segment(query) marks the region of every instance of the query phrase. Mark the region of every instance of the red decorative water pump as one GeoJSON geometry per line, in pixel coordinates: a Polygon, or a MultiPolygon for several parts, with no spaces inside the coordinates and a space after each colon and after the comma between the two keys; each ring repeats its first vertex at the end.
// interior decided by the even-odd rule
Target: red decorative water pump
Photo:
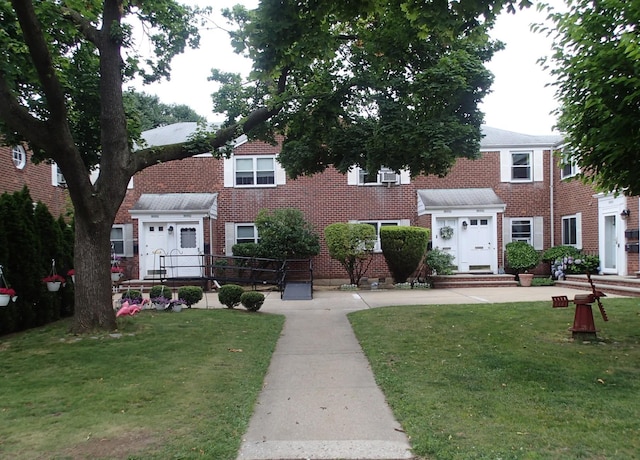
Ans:
{"type": "MultiPolygon", "coordinates": [[[[600,300],[601,297],[607,297],[603,292],[596,290],[589,273],[587,273],[587,277],[592,289],[592,293],[588,294],[577,294],[573,301],[576,306],[573,328],[571,329],[573,338],[585,340],[593,340],[597,338],[596,331],[592,309],[592,303],[597,302],[601,314],[604,321],[609,321],[606,312],[600,300]]],[[[568,307],[569,301],[567,296],[552,296],[552,304],[554,308],[568,307]]]]}

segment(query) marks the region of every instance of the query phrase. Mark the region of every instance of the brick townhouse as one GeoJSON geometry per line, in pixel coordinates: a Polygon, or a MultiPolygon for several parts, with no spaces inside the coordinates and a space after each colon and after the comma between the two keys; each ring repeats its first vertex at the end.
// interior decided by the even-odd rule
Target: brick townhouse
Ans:
{"type": "MultiPolygon", "coordinates": [[[[344,279],[347,275],[337,262],[330,259],[322,236],[324,227],[335,222],[367,222],[379,229],[386,225],[415,225],[431,228],[431,245],[454,254],[457,270],[462,273],[484,272],[501,273],[504,269],[504,246],[511,240],[526,240],[540,250],[562,244],[569,244],[600,256],[602,273],[624,275],[638,272],[638,239],[639,217],[638,198],[599,194],[578,181],[567,180],[578,171],[570,162],[562,162],[558,153],[562,146],[560,136],[534,136],[485,127],[478,160],[459,159],[447,177],[423,176],[411,178],[408,172],[379,171],[372,173],[354,168],[346,176],[331,168],[315,176],[289,179],[277,162],[278,146],[238,139],[230,159],[218,159],[207,153],[183,160],[156,165],[137,174],[132,179],[112,230],[112,242],[116,253],[123,258],[127,279],[142,279],[157,276],[160,270],[160,256],[182,255],[179,260],[187,266],[174,268],[166,276],[198,276],[200,271],[193,267],[200,254],[230,255],[234,243],[257,241],[258,236],[253,222],[260,209],[299,208],[321,236],[321,254],[314,259],[315,279],[344,279]]],[[[54,215],[64,212],[68,202],[63,180],[54,164],[31,164],[28,152],[4,146],[0,151],[0,191],[14,191],[28,185],[33,197],[46,203],[54,215]]],[[[196,128],[195,123],[179,123],[145,132],[148,145],[162,145],[185,140],[196,128]]],[[[378,248],[367,274],[370,278],[388,278],[389,274],[378,248]]]]}

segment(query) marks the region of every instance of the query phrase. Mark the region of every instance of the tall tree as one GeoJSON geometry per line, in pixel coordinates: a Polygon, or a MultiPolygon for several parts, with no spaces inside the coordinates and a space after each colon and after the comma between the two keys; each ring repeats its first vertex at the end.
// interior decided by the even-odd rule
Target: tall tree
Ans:
{"type": "Polygon", "coordinates": [[[252,84],[245,84],[236,76],[216,71],[212,77],[225,83],[214,97],[217,110],[228,114],[228,122],[216,133],[203,133],[187,143],[131,152],[140,134],[140,122],[126,112],[122,85],[137,75],[150,82],[170,75],[170,60],[188,46],[198,46],[197,17],[200,11],[171,0],[0,0],[0,45],[5,51],[0,58],[0,129],[7,144],[27,140],[37,159],[54,159],[65,176],[75,213],[76,310],[73,331],[116,328],[109,278],[109,235],[116,213],[123,200],[130,177],[148,166],[222,148],[241,133],[266,135],[276,129],[288,135],[281,158],[291,176],[317,172],[332,164],[343,172],[355,163],[371,170],[382,164],[395,169],[409,167],[412,173],[445,173],[458,155],[473,157],[478,149],[482,116],[476,107],[490,86],[491,76],[483,65],[499,46],[488,39],[487,31],[503,7],[529,6],[529,0],[402,1],[362,0],[339,2],[331,0],[263,0],[255,11],[236,7],[226,15],[239,26],[231,38],[238,51],[247,53],[254,61],[252,84]],[[131,32],[134,19],[143,23],[156,53],[149,58],[139,56],[131,32]],[[99,164],[100,173],[93,185],[86,171],[99,164]]]}
{"type": "Polygon", "coordinates": [[[205,118],[199,115],[187,105],[179,104],[166,104],[161,102],[157,96],[130,90],[124,94],[125,100],[125,108],[129,108],[130,113],[139,120],[140,128],[143,132],[157,127],[182,122],[198,122],[202,123],[207,122],[205,118]]]}
{"type": "Polygon", "coordinates": [[[556,112],[558,119],[557,127],[564,133],[568,152],[581,168],[581,177],[603,191],[616,191],[628,194],[640,194],[640,178],[637,173],[640,168],[640,35],[638,28],[640,21],[640,5],[638,1],[618,0],[569,0],[561,13],[543,4],[556,28],[538,27],[554,36],[553,54],[546,64],[552,64],[551,73],[557,77],[555,85],[559,107],[556,112]]]}

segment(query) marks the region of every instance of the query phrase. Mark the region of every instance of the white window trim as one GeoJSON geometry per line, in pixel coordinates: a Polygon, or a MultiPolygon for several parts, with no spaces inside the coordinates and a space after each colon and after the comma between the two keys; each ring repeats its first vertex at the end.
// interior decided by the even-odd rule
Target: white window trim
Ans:
{"type": "Polygon", "coordinates": [[[350,221],[350,223],[355,223],[376,224],[376,242],[374,246],[373,252],[378,253],[382,252],[381,248],[380,235],[380,229],[383,224],[394,224],[398,226],[409,226],[411,222],[407,219],[393,220],[384,220],[368,219],[363,220],[358,220],[350,221]]]}
{"type": "Polygon", "coordinates": [[[277,155],[232,155],[229,157],[224,159],[223,168],[224,166],[224,187],[229,188],[272,188],[277,186],[286,184],[286,172],[279,163],[277,155]],[[274,184],[245,184],[236,185],[236,158],[245,159],[253,159],[254,163],[254,175],[256,171],[255,167],[257,159],[264,158],[269,158],[274,159],[274,184]]]}
{"type": "Polygon", "coordinates": [[[389,168],[383,167],[378,172],[378,178],[377,182],[362,183],[360,180],[362,168],[356,166],[352,166],[347,173],[347,185],[364,186],[387,186],[391,184],[400,185],[410,184],[410,171],[406,169],[400,170],[399,174],[389,168]],[[389,173],[397,175],[394,182],[386,182],[381,180],[383,173],[389,173]]]}
{"type": "Polygon", "coordinates": [[[577,175],[581,172],[580,168],[577,164],[572,158],[568,157],[569,158],[563,158],[560,163],[559,167],[560,167],[561,180],[569,179],[577,175]],[[566,175],[564,170],[566,166],[570,166],[570,172],[566,175]]]}
{"type": "Polygon", "coordinates": [[[52,165],[52,185],[56,187],[66,187],[66,180],[65,180],[63,175],[58,166],[55,162],[52,162],[51,167],[52,165]]]}
{"type": "Polygon", "coordinates": [[[581,213],[577,213],[573,215],[567,215],[562,217],[561,234],[561,240],[563,245],[573,246],[577,249],[582,249],[582,230],[581,213]],[[575,219],[576,225],[576,244],[564,243],[564,224],[565,220],[569,220],[570,219],[575,219]]]}
{"type": "Polygon", "coordinates": [[[238,244],[238,228],[241,227],[253,227],[254,231],[254,239],[253,243],[258,243],[259,241],[259,237],[258,230],[255,224],[253,223],[236,223],[234,227],[234,232],[235,236],[234,239],[235,243],[233,244],[238,244]]]}
{"type": "Polygon", "coordinates": [[[22,145],[16,145],[12,147],[12,160],[16,169],[21,170],[25,168],[26,164],[27,155],[25,150],[22,145]],[[16,156],[19,156],[18,161],[16,161],[16,156]]]}
{"type": "Polygon", "coordinates": [[[544,169],[543,167],[544,149],[500,149],[500,178],[501,182],[512,183],[524,183],[540,182],[544,180],[544,169]],[[531,179],[512,179],[512,153],[530,153],[530,158],[531,162],[530,166],[531,170],[531,179]]]}
{"type": "Polygon", "coordinates": [[[133,245],[134,247],[133,228],[133,224],[114,224],[111,229],[122,229],[123,239],[123,248],[124,252],[120,253],[115,253],[116,256],[125,257],[134,257],[134,252],[133,245]]]}
{"type": "Polygon", "coordinates": [[[544,220],[542,216],[524,217],[503,217],[503,244],[505,245],[513,240],[512,231],[512,221],[523,221],[527,220],[531,222],[531,240],[530,244],[537,250],[541,250],[544,249],[544,220]]]}
{"type": "Polygon", "coordinates": [[[252,226],[255,228],[255,232],[256,242],[259,241],[259,235],[258,230],[254,223],[250,222],[242,222],[238,223],[232,222],[225,222],[225,256],[232,256],[233,252],[232,248],[237,242],[237,228],[240,226],[252,226]]]}

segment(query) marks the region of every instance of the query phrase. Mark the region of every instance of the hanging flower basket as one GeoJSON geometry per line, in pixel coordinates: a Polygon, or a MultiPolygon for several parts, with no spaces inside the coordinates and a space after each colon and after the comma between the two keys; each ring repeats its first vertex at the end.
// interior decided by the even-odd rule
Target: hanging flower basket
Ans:
{"type": "Polygon", "coordinates": [[[54,274],[43,278],[43,282],[47,284],[47,290],[50,292],[57,292],[65,281],[64,277],[60,275],[54,274]]]}
{"type": "Polygon", "coordinates": [[[6,294],[0,294],[0,307],[4,307],[8,305],[12,297],[6,294]]]}
{"type": "Polygon", "coordinates": [[[111,269],[111,278],[112,282],[118,282],[123,276],[123,268],[122,268],[118,266],[112,266],[111,269]]]}
{"type": "Polygon", "coordinates": [[[74,269],[70,269],[67,273],[68,276],[71,277],[73,283],[75,284],[75,271],[74,269]]]}
{"type": "Polygon", "coordinates": [[[3,270],[0,264],[0,307],[7,306],[10,301],[16,301],[17,299],[16,291],[8,286],[8,284],[4,276],[3,270]]]}
{"type": "Polygon", "coordinates": [[[440,235],[442,239],[447,240],[451,239],[454,233],[454,229],[449,226],[445,226],[440,229],[440,235]]]}

